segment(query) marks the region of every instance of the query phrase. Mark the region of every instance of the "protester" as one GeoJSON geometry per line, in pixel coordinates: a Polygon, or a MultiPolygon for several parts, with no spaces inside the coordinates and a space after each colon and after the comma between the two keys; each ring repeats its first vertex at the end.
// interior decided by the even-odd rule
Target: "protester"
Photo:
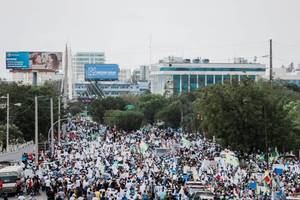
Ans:
{"type": "MultiPolygon", "coordinates": [[[[36,176],[26,181],[28,192],[39,193],[40,185],[44,188],[49,199],[71,199],[104,200],[108,199],[123,200],[138,199],[142,200],[155,199],[166,199],[185,200],[192,198],[193,192],[188,186],[187,181],[197,181],[213,194],[215,199],[270,199],[271,195],[278,196],[288,196],[300,191],[300,164],[299,160],[284,161],[284,169],[281,174],[281,168],[277,169],[267,168],[268,165],[262,154],[255,154],[243,155],[238,152],[233,152],[205,139],[195,134],[186,134],[170,129],[162,130],[155,127],[149,127],[133,132],[118,131],[86,120],[70,120],[67,126],[67,134],[62,136],[62,141],[60,145],[55,145],[54,157],[42,156],[44,161],[36,172],[36,176]]],[[[278,159],[271,162],[280,167],[282,162],[278,159]]],[[[24,154],[24,163],[26,157],[24,154]]]]}

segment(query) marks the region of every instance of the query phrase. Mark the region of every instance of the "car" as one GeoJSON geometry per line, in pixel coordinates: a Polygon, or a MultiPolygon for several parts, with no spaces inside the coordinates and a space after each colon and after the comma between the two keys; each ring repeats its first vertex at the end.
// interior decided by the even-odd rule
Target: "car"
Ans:
{"type": "Polygon", "coordinates": [[[214,199],[214,195],[213,193],[209,191],[203,190],[204,191],[200,191],[193,193],[190,199],[193,200],[209,200],[214,199]]]}

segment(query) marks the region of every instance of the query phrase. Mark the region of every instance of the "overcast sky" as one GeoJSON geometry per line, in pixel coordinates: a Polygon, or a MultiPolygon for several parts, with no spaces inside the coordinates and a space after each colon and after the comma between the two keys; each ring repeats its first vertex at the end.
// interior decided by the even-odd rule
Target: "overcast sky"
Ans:
{"type": "MultiPolygon", "coordinates": [[[[80,51],[105,51],[107,63],[118,63],[121,68],[135,68],[143,64],[149,64],[149,50],[150,38],[152,38],[152,63],[163,57],[171,55],[191,58],[196,57],[205,57],[217,62],[225,62],[234,57],[244,56],[251,60],[256,56],[262,56],[268,54],[268,40],[272,37],[274,44],[274,62],[277,66],[291,62],[300,63],[300,11],[300,0],[106,0],[0,0],[0,77],[5,76],[5,51],[35,51],[39,50],[52,51],[63,51],[66,43],[70,46],[73,52],[80,51]]],[[[268,60],[264,58],[258,58],[260,62],[268,64],[268,60]]]]}

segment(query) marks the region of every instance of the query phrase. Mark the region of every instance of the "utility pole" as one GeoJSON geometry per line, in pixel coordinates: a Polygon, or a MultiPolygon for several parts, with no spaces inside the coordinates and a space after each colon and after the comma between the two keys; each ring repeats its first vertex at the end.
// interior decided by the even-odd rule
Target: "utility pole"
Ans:
{"type": "Polygon", "coordinates": [[[9,119],[9,93],[7,93],[7,98],[6,96],[7,102],[7,128],[6,132],[7,130],[6,137],[6,150],[8,153],[9,149],[9,122],[10,124],[9,119]]]}
{"type": "Polygon", "coordinates": [[[270,62],[269,60],[270,64],[269,62],[270,66],[270,82],[272,82],[273,78],[272,63],[272,39],[270,39],[269,43],[270,41],[270,51],[269,55],[270,53],[269,59],[270,57],[270,62]]]}
{"type": "Polygon", "coordinates": [[[54,156],[54,135],[53,131],[54,133],[53,126],[53,99],[51,96],[50,101],[50,107],[51,123],[51,155],[54,156]]]}
{"type": "Polygon", "coordinates": [[[60,127],[61,129],[60,125],[61,126],[60,122],[61,114],[60,96],[58,98],[58,144],[60,144],[61,134],[61,130],[60,127]]]}
{"type": "Polygon", "coordinates": [[[38,98],[39,97],[35,96],[35,158],[36,166],[38,166],[38,98]]]}

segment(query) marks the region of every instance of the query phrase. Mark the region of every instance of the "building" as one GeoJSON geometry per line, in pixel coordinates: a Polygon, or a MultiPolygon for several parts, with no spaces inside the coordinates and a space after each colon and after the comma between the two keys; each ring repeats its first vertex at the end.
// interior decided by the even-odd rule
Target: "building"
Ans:
{"type": "Polygon", "coordinates": [[[243,79],[248,78],[255,80],[259,77],[264,75],[266,70],[266,66],[261,64],[255,63],[248,63],[245,59],[241,62],[240,58],[238,63],[210,63],[208,59],[203,59],[197,58],[192,60],[188,59],[184,59],[177,57],[169,57],[159,61],[159,63],[151,66],[150,78],[151,82],[151,92],[157,94],[178,94],[184,92],[188,92],[196,90],[199,88],[215,84],[221,84],[225,82],[239,81],[243,79]]]}
{"type": "Polygon", "coordinates": [[[273,68],[273,76],[274,80],[279,80],[282,82],[287,83],[294,84],[298,86],[300,86],[300,63],[297,68],[294,68],[294,67],[290,65],[287,67],[282,66],[281,68],[273,68]]]}
{"type": "Polygon", "coordinates": [[[72,93],[72,98],[75,97],[76,99],[77,95],[76,89],[76,84],[79,83],[84,83],[85,81],[85,64],[101,64],[105,63],[105,56],[104,52],[75,52],[77,53],[71,55],[71,63],[72,65],[70,74],[73,74],[68,78],[72,80],[70,84],[72,93]]]}
{"type": "Polygon", "coordinates": [[[75,90],[76,94],[75,95],[79,98],[86,98],[84,97],[92,98],[96,97],[95,93],[101,93],[102,96],[120,96],[128,94],[139,95],[143,94],[144,92],[149,91],[149,84],[146,82],[131,83],[127,82],[115,81],[100,81],[102,82],[92,83],[76,83],[75,86],[75,90]]]}
{"type": "Polygon", "coordinates": [[[140,77],[139,81],[149,81],[149,79],[150,71],[149,66],[143,65],[141,66],[140,67],[140,75],[139,79],[140,77]]]}
{"type": "Polygon", "coordinates": [[[84,72],[84,65],[87,64],[101,64],[105,63],[105,57],[104,52],[78,52],[72,55],[72,76],[73,84],[76,83],[84,82],[85,81],[84,72]]]}
{"type": "Polygon", "coordinates": [[[119,76],[119,81],[124,82],[131,82],[131,69],[120,69],[119,76]]]}
{"type": "Polygon", "coordinates": [[[12,81],[18,83],[18,84],[31,85],[42,85],[47,81],[61,81],[63,78],[63,73],[59,72],[49,71],[43,70],[45,71],[39,70],[34,70],[28,69],[30,70],[11,70],[10,72],[12,79],[12,81]]]}
{"type": "Polygon", "coordinates": [[[137,83],[141,78],[141,71],[138,69],[134,69],[132,75],[132,81],[133,83],[137,83]]]}
{"type": "Polygon", "coordinates": [[[132,75],[132,82],[137,83],[135,82],[142,81],[149,81],[150,71],[149,66],[143,65],[142,65],[138,68],[140,69],[134,69],[132,75]]]}

